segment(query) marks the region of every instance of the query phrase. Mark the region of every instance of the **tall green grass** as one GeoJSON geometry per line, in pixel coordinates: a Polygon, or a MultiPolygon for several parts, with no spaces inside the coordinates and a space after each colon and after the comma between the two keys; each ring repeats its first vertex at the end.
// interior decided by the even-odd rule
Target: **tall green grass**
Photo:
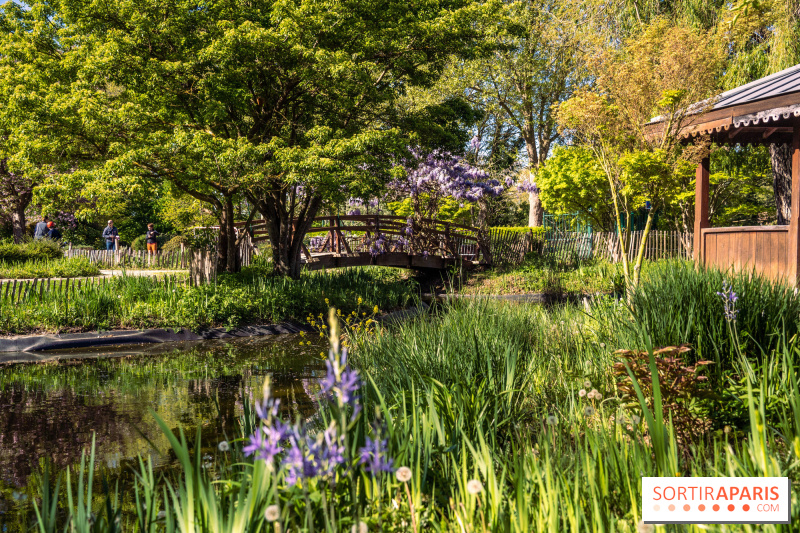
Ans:
{"type": "Polygon", "coordinates": [[[76,257],[75,258],[41,259],[33,259],[22,262],[0,260],[0,279],[22,279],[64,277],[80,277],[95,276],[100,274],[100,269],[86,258],[76,257]]]}
{"type": "MultiPolygon", "coordinates": [[[[634,296],[642,307],[632,310],[613,298],[597,299],[587,307],[544,308],[484,301],[458,302],[432,311],[431,315],[351,338],[352,362],[366,379],[360,415],[337,422],[337,413],[324,403],[314,421],[320,430],[332,421],[348,434],[348,457],[354,458],[365,437],[380,434],[395,465],[411,468],[411,479],[403,483],[392,474],[368,475],[354,460],[336,472],[335,482],[313,479],[289,486],[282,471],[242,456],[239,442],[214,461],[220,466],[211,472],[201,464],[200,453],[177,428],[163,426],[182,468],[159,482],[146,460],[142,462],[134,495],[138,518],[123,523],[125,531],[348,531],[362,521],[367,531],[529,532],[542,531],[641,532],[641,476],[786,476],[793,479],[800,473],[800,404],[797,373],[799,349],[784,320],[773,345],[770,330],[743,316],[741,323],[724,323],[718,328],[702,325],[686,333],[685,325],[704,320],[701,309],[717,312],[705,291],[715,292],[715,277],[703,282],[693,277],[705,275],[669,267],[651,276],[634,296]],[[708,405],[695,411],[698,417],[722,417],[719,402],[735,403],[746,415],[724,428],[717,423],[696,439],[677,435],[660,395],[671,383],[660,384],[654,374],[653,397],[646,397],[641,386],[634,398],[622,398],[611,371],[616,347],[649,350],[651,367],[654,363],[653,346],[703,338],[708,337],[704,358],[723,347],[713,385],[736,393],[718,398],[688,398],[684,401],[708,405]],[[268,523],[263,514],[270,505],[279,505],[280,518],[268,523]],[[693,319],[654,316],[669,311],[674,314],[697,312],[693,319]],[[587,399],[578,390],[592,387],[603,397],[587,399]],[[657,286],[674,288],[677,293],[656,297],[657,286]]],[[[782,306],[788,296],[747,278],[733,278],[734,290],[762,295],[765,306],[782,306]]],[[[710,525],[659,527],[660,531],[794,531],[791,525],[736,526],[710,525]]],[[[122,507],[110,485],[103,499],[106,517],[122,507]]],[[[60,491],[65,515],[79,518],[82,509],[60,491]]],[[[242,438],[255,429],[257,421],[247,407],[242,422],[242,438]]],[[[52,532],[70,522],[60,517],[53,526],[44,518],[37,521],[40,532],[52,532]]],[[[792,491],[792,519],[800,520],[800,492],[792,491]]],[[[57,500],[52,483],[44,485],[42,502],[57,500]]],[[[779,316],[779,309],[764,309],[764,316],[779,316]]]]}
{"type": "Polygon", "coordinates": [[[401,272],[375,267],[365,267],[322,272],[304,273],[299,280],[263,275],[257,271],[247,271],[236,275],[218,276],[216,283],[199,286],[188,286],[182,279],[171,277],[158,279],[147,277],[125,276],[115,277],[102,284],[84,284],[79,289],[73,281],[69,291],[62,289],[34,294],[20,303],[0,298],[0,334],[17,334],[48,331],[78,331],[107,330],[116,328],[183,327],[196,330],[214,327],[236,327],[247,324],[305,319],[309,314],[317,314],[326,310],[329,304],[349,312],[358,309],[370,310],[377,305],[382,311],[405,306],[413,301],[417,293],[415,282],[402,278],[401,272]]]}

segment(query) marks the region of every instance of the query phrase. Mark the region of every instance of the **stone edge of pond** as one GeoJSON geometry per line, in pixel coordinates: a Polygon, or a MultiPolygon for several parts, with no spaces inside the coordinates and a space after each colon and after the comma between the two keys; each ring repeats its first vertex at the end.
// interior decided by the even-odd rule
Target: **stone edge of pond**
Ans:
{"type": "MultiPolygon", "coordinates": [[[[57,350],[151,344],[174,342],[197,341],[299,333],[313,331],[309,326],[287,322],[270,325],[254,325],[228,330],[224,328],[216,328],[195,332],[184,328],[176,329],[120,330],[66,334],[61,335],[46,334],[19,336],[0,338],[0,364],[10,362],[37,362],[42,358],[37,356],[37,352],[44,352],[50,350],[57,350]],[[26,354],[25,361],[20,358],[20,354],[26,354]]],[[[414,306],[389,313],[377,319],[383,323],[398,322],[416,315],[425,310],[429,306],[421,302],[419,306],[414,306]]]]}
{"type": "Polygon", "coordinates": [[[228,330],[224,328],[217,328],[196,332],[184,328],[178,329],[118,330],[114,331],[79,333],[58,335],[50,334],[20,336],[0,338],[0,353],[38,352],[48,350],[98,347],[103,346],[118,346],[130,344],[149,344],[170,342],[195,341],[297,333],[310,330],[306,326],[286,322],[273,325],[254,325],[228,330]]]}

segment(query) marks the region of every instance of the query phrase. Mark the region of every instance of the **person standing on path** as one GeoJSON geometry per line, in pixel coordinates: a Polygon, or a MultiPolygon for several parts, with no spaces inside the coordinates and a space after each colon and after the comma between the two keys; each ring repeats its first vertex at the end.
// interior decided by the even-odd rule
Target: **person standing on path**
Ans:
{"type": "Polygon", "coordinates": [[[113,224],[113,220],[108,220],[107,227],[103,229],[102,236],[105,240],[106,246],[106,250],[116,250],[119,237],[118,230],[113,224]]]}
{"type": "Polygon", "coordinates": [[[158,244],[157,243],[157,237],[160,233],[154,229],[154,223],[149,223],[147,227],[146,238],[146,244],[148,255],[157,255],[158,244]]]}
{"type": "Polygon", "coordinates": [[[34,236],[34,240],[39,240],[47,236],[48,232],[48,226],[49,218],[46,216],[44,216],[42,221],[38,222],[35,227],[34,236]]]}

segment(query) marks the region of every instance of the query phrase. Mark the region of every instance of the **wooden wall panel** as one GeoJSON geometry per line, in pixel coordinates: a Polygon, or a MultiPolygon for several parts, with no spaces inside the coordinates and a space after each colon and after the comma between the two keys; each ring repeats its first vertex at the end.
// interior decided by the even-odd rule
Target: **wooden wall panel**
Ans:
{"type": "Polygon", "coordinates": [[[788,248],[787,244],[788,226],[769,226],[765,227],[723,228],[704,229],[702,233],[704,256],[704,264],[723,270],[748,271],[753,270],[773,280],[783,279],[787,275],[788,263],[788,248]]]}

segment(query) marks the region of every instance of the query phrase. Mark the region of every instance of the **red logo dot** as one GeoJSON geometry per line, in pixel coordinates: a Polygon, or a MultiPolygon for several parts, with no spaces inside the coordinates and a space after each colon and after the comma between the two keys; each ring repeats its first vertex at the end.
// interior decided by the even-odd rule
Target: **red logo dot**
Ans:
{"type": "Polygon", "coordinates": [[[689,511],[691,509],[690,505],[686,504],[683,506],[683,510],[685,511],[689,511]]]}
{"type": "Polygon", "coordinates": [[[728,505],[728,510],[730,511],[734,511],[735,509],[735,505],[731,504],[728,505]]]}
{"type": "Polygon", "coordinates": [[[713,510],[715,511],[719,511],[720,510],[720,506],[718,504],[714,504],[713,506],[713,510]]]}
{"type": "Polygon", "coordinates": [[[673,511],[675,510],[675,506],[674,504],[670,504],[668,507],[669,511],[673,511]]]}
{"type": "Polygon", "coordinates": [[[743,510],[745,511],[749,511],[750,507],[748,504],[746,504],[743,506],[743,510]]]}
{"type": "Polygon", "coordinates": [[[700,504],[698,507],[699,511],[703,511],[705,510],[705,506],[704,504],[700,504]]]}

